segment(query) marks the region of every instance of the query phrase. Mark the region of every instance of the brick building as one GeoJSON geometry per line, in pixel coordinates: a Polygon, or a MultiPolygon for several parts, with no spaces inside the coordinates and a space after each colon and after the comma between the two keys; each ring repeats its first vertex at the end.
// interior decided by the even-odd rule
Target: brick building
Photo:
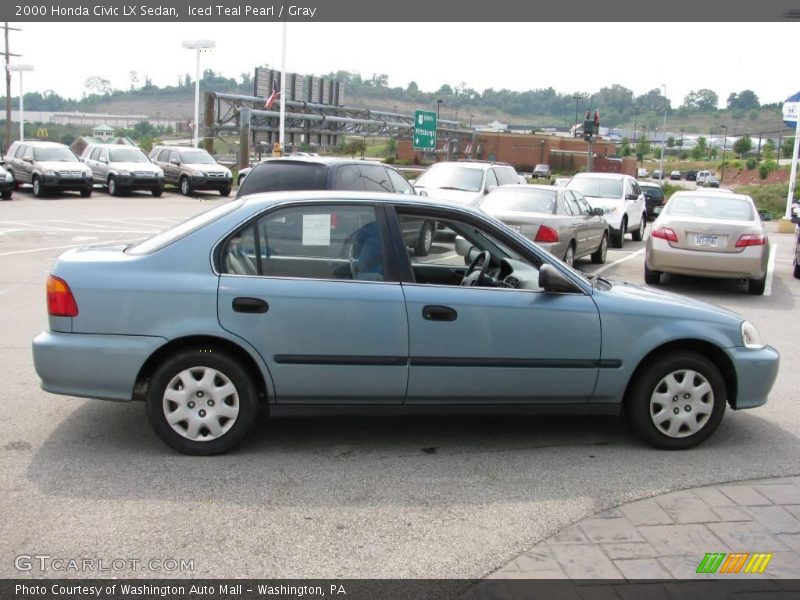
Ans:
{"type": "MultiPolygon", "coordinates": [[[[588,144],[581,138],[577,138],[553,135],[486,132],[479,132],[475,142],[469,139],[450,139],[450,154],[453,160],[475,159],[505,162],[515,166],[520,170],[531,170],[534,165],[541,163],[550,164],[552,169],[564,172],[575,172],[585,168],[588,149],[588,144]]],[[[595,157],[594,171],[621,172],[636,176],[636,161],[634,157],[616,158],[617,148],[614,142],[598,140],[593,144],[595,157]],[[615,160],[607,160],[613,156],[615,160]]],[[[410,138],[401,138],[398,142],[397,158],[419,163],[431,160],[428,156],[413,150],[410,138]]],[[[436,161],[446,160],[448,139],[441,139],[437,142],[436,161]]]]}

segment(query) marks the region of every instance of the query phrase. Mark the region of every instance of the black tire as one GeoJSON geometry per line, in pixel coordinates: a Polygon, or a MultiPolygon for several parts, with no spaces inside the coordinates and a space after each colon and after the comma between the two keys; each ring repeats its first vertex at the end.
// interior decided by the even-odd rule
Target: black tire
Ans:
{"type": "Polygon", "coordinates": [[[625,235],[627,226],[627,222],[624,218],[621,222],[620,229],[618,233],[612,233],[612,241],[613,247],[620,249],[623,248],[625,235]]]}
{"type": "Polygon", "coordinates": [[[39,176],[33,176],[32,183],[33,193],[35,197],[40,198],[45,196],[45,192],[44,187],[41,183],[39,176]]]}
{"type": "MultiPolygon", "coordinates": [[[[226,452],[241,442],[251,430],[258,412],[256,387],[249,374],[238,361],[225,352],[211,347],[199,346],[182,350],[163,361],[150,380],[146,400],[146,409],[149,420],[156,434],[170,447],[185,454],[206,456],[226,452]],[[177,403],[165,400],[165,394],[169,385],[176,385],[180,373],[193,370],[197,373],[204,369],[214,369],[233,385],[234,393],[216,401],[231,407],[238,407],[238,414],[232,419],[217,417],[217,426],[230,428],[216,438],[204,440],[192,440],[177,430],[188,432],[189,420],[176,422],[176,429],[168,422],[164,405],[178,407],[177,403]]],[[[214,419],[203,410],[213,411],[215,404],[212,394],[205,395],[198,391],[196,395],[187,400],[186,413],[190,413],[195,420],[214,419]]],[[[205,438],[214,434],[203,424],[196,433],[205,438]]],[[[172,388],[179,392],[186,388],[181,386],[172,388]]]]}
{"type": "Polygon", "coordinates": [[[748,293],[752,295],[763,295],[765,290],[766,280],[766,276],[761,279],[750,279],[748,282],[748,293]]]}
{"type": "Polygon", "coordinates": [[[636,231],[632,232],[632,239],[635,241],[642,241],[644,237],[644,233],[646,226],[647,219],[646,214],[643,213],[641,216],[640,224],[636,231]]]}
{"type": "Polygon", "coordinates": [[[0,198],[1,196],[3,200],[10,200],[12,197],[12,190],[7,190],[9,191],[4,191],[0,192],[0,198]]]}
{"type": "Polygon", "coordinates": [[[120,196],[122,192],[118,185],[117,185],[115,177],[113,175],[108,178],[107,185],[108,191],[110,195],[115,196],[120,196]]]}
{"type": "Polygon", "coordinates": [[[182,195],[186,196],[190,196],[193,192],[193,188],[191,182],[188,177],[185,176],[180,179],[179,184],[179,190],[182,195]]]}
{"type": "Polygon", "coordinates": [[[727,389],[723,378],[716,366],[707,358],[690,351],[675,350],[654,357],[638,369],[636,377],[629,388],[625,403],[626,413],[633,429],[645,442],[658,449],[681,450],[695,447],[707,439],[717,428],[724,414],[727,401],[727,389]],[[668,377],[671,373],[678,389],[669,389],[668,377]],[[695,391],[706,382],[710,391],[703,393],[695,391]],[[664,397],[664,404],[660,404],[656,395],[659,390],[664,397]],[[674,435],[667,433],[673,424],[677,426],[674,435]],[[687,380],[689,370],[696,374],[691,381],[687,380]],[[692,434],[691,427],[699,424],[699,428],[692,434]],[[660,414],[664,420],[656,425],[660,414]],[[708,412],[701,415],[697,408],[708,412]],[[695,418],[694,424],[690,420],[691,416],[695,418]],[[672,391],[678,392],[670,398],[672,391]]]}
{"type": "Polygon", "coordinates": [[[662,273],[658,271],[654,271],[649,269],[645,263],[644,272],[644,279],[646,284],[652,285],[656,285],[660,283],[662,273]]]}
{"type": "Polygon", "coordinates": [[[80,196],[84,198],[90,198],[93,192],[93,188],[94,187],[90,186],[86,188],[81,190],[80,191],[80,196]]]}
{"type": "Polygon", "coordinates": [[[414,252],[415,256],[426,256],[430,253],[435,235],[435,225],[427,220],[420,230],[417,241],[414,247],[414,252]]]}
{"type": "Polygon", "coordinates": [[[231,193],[232,190],[231,187],[227,187],[225,188],[224,188],[219,191],[220,195],[224,197],[228,197],[231,193]]]}
{"type": "Polygon", "coordinates": [[[602,238],[601,243],[597,250],[591,254],[591,259],[593,264],[604,264],[606,261],[608,245],[608,234],[604,233],[602,238]]]}
{"type": "Polygon", "coordinates": [[[153,188],[151,189],[151,193],[153,197],[161,197],[163,193],[163,188],[159,187],[160,188],[153,188]]]}
{"type": "Polygon", "coordinates": [[[800,279],[800,264],[795,263],[793,270],[793,274],[794,278],[800,279]]]}
{"type": "Polygon", "coordinates": [[[574,265],[575,257],[575,247],[573,242],[570,242],[563,258],[563,262],[570,267],[574,265]]]}

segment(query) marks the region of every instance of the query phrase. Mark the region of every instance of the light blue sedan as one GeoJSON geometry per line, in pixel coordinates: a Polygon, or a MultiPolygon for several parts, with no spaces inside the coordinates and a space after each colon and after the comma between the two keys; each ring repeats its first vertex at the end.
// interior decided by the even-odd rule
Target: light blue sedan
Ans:
{"type": "Polygon", "coordinates": [[[215,454],[231,449],[251,431],[259,407],[274,416],[343,411],[423,412],[429,411],[615,414],[624,408],[634,430],[651,445],[666,449],[689,449],[711,436],[727,408],[740,409],[764,405],[778,372],[778,352],[763,344],[754,326],[734,313],[690,299],[598,277],[588,279],[497,220],[467,206],[415,197],[351,192],[294,192],[254,195],[221,205],[136,245],[95,246],[64,253],[56,263],[46,285],[50,327],[33,341],[34,363],[44,389],[52,393],[120,401],[143,400],[154,431],[171,447],[188,454],[215,454]],[[434,220],[457,234],[459,243],[437,241],[429,257],[416,257],[407,252],[403,236],[404,222],[434,220]]]}

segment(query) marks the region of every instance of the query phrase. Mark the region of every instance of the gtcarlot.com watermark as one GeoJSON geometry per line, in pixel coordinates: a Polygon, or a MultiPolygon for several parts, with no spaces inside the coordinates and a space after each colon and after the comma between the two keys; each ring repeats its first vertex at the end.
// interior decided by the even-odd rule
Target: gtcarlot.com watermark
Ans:
{"type": "Polygon", "coordinates": [[[14,566],[18,571],[31,572],[74,572],[87,573],[133,571],[146,572],[193,572],[195,568],[194,559],[172,558],[151,558],[147,559],[135,558],[87,558],[61,557],[44,554],[20,554],[14,558],[14,566]]]}

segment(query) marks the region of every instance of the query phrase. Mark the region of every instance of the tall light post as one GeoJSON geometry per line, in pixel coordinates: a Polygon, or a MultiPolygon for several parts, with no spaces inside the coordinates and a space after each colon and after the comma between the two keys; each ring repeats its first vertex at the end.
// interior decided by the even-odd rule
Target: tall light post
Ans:
{"type": "Polygon", "coordinates": [[[190,40],[182,42],[183,48],[188,49],[195,50],[196,56],[195,100],[194,121],[194,130],[192,142],[192,147],[197,147],[199,139],[199,93],[200,71],[200,52],[207,51],[215,47],[215,42],[211,40],[197,39],[199,40],[190,40]]]}
{"type": "Polygon", "coordinates": [[[20,131],[19,140],[24,142],[24,99],[23,76],[24,71],[33,71],[34,69],[33,65],[21,64],[9,64],[7,67],[9,71],[15,72],[19,72],[19,108],[20,116],[19,114],[20,131]]]}
{"type": "Polygon", "coordinates": [[[724,178],[725,155],[726,149],[727,137],[727,133],[728,127],[725,125],[721,125],[721,128],[725,130],[723,145],[722,162],[721,167],[720,182],[721,186],[724,178]]]}
{"type": "Polygon", "coordinates": [[[437,127],[438,125],[439,118],[440,112],[440,107],[443,102],[443,100],[441,99],[437,99],[437,127]]]}
{"type": "Polygon", "coordinates": [[[575,128],[574,132],[576,133],[577,131],[578,119],[578,108],[579,100],[584,98],[581,94],[575,94],[572,98],[576,100],[575,121],[574,126],[575,124],[575,128]]]}
{"type": "Polygon", "coordinates": [[[668,105],[669,105],[666,94],[666,85],[662,84],[664,91],[664,96],[667,101],[665,105],[663,125],[662,138],[662,142],[660,160],[660,164],[659,162],[661,180],[663,181],[664,173],[663,160],[664,162],[664,151],[666,144],[666,122],[668,105]]]}

